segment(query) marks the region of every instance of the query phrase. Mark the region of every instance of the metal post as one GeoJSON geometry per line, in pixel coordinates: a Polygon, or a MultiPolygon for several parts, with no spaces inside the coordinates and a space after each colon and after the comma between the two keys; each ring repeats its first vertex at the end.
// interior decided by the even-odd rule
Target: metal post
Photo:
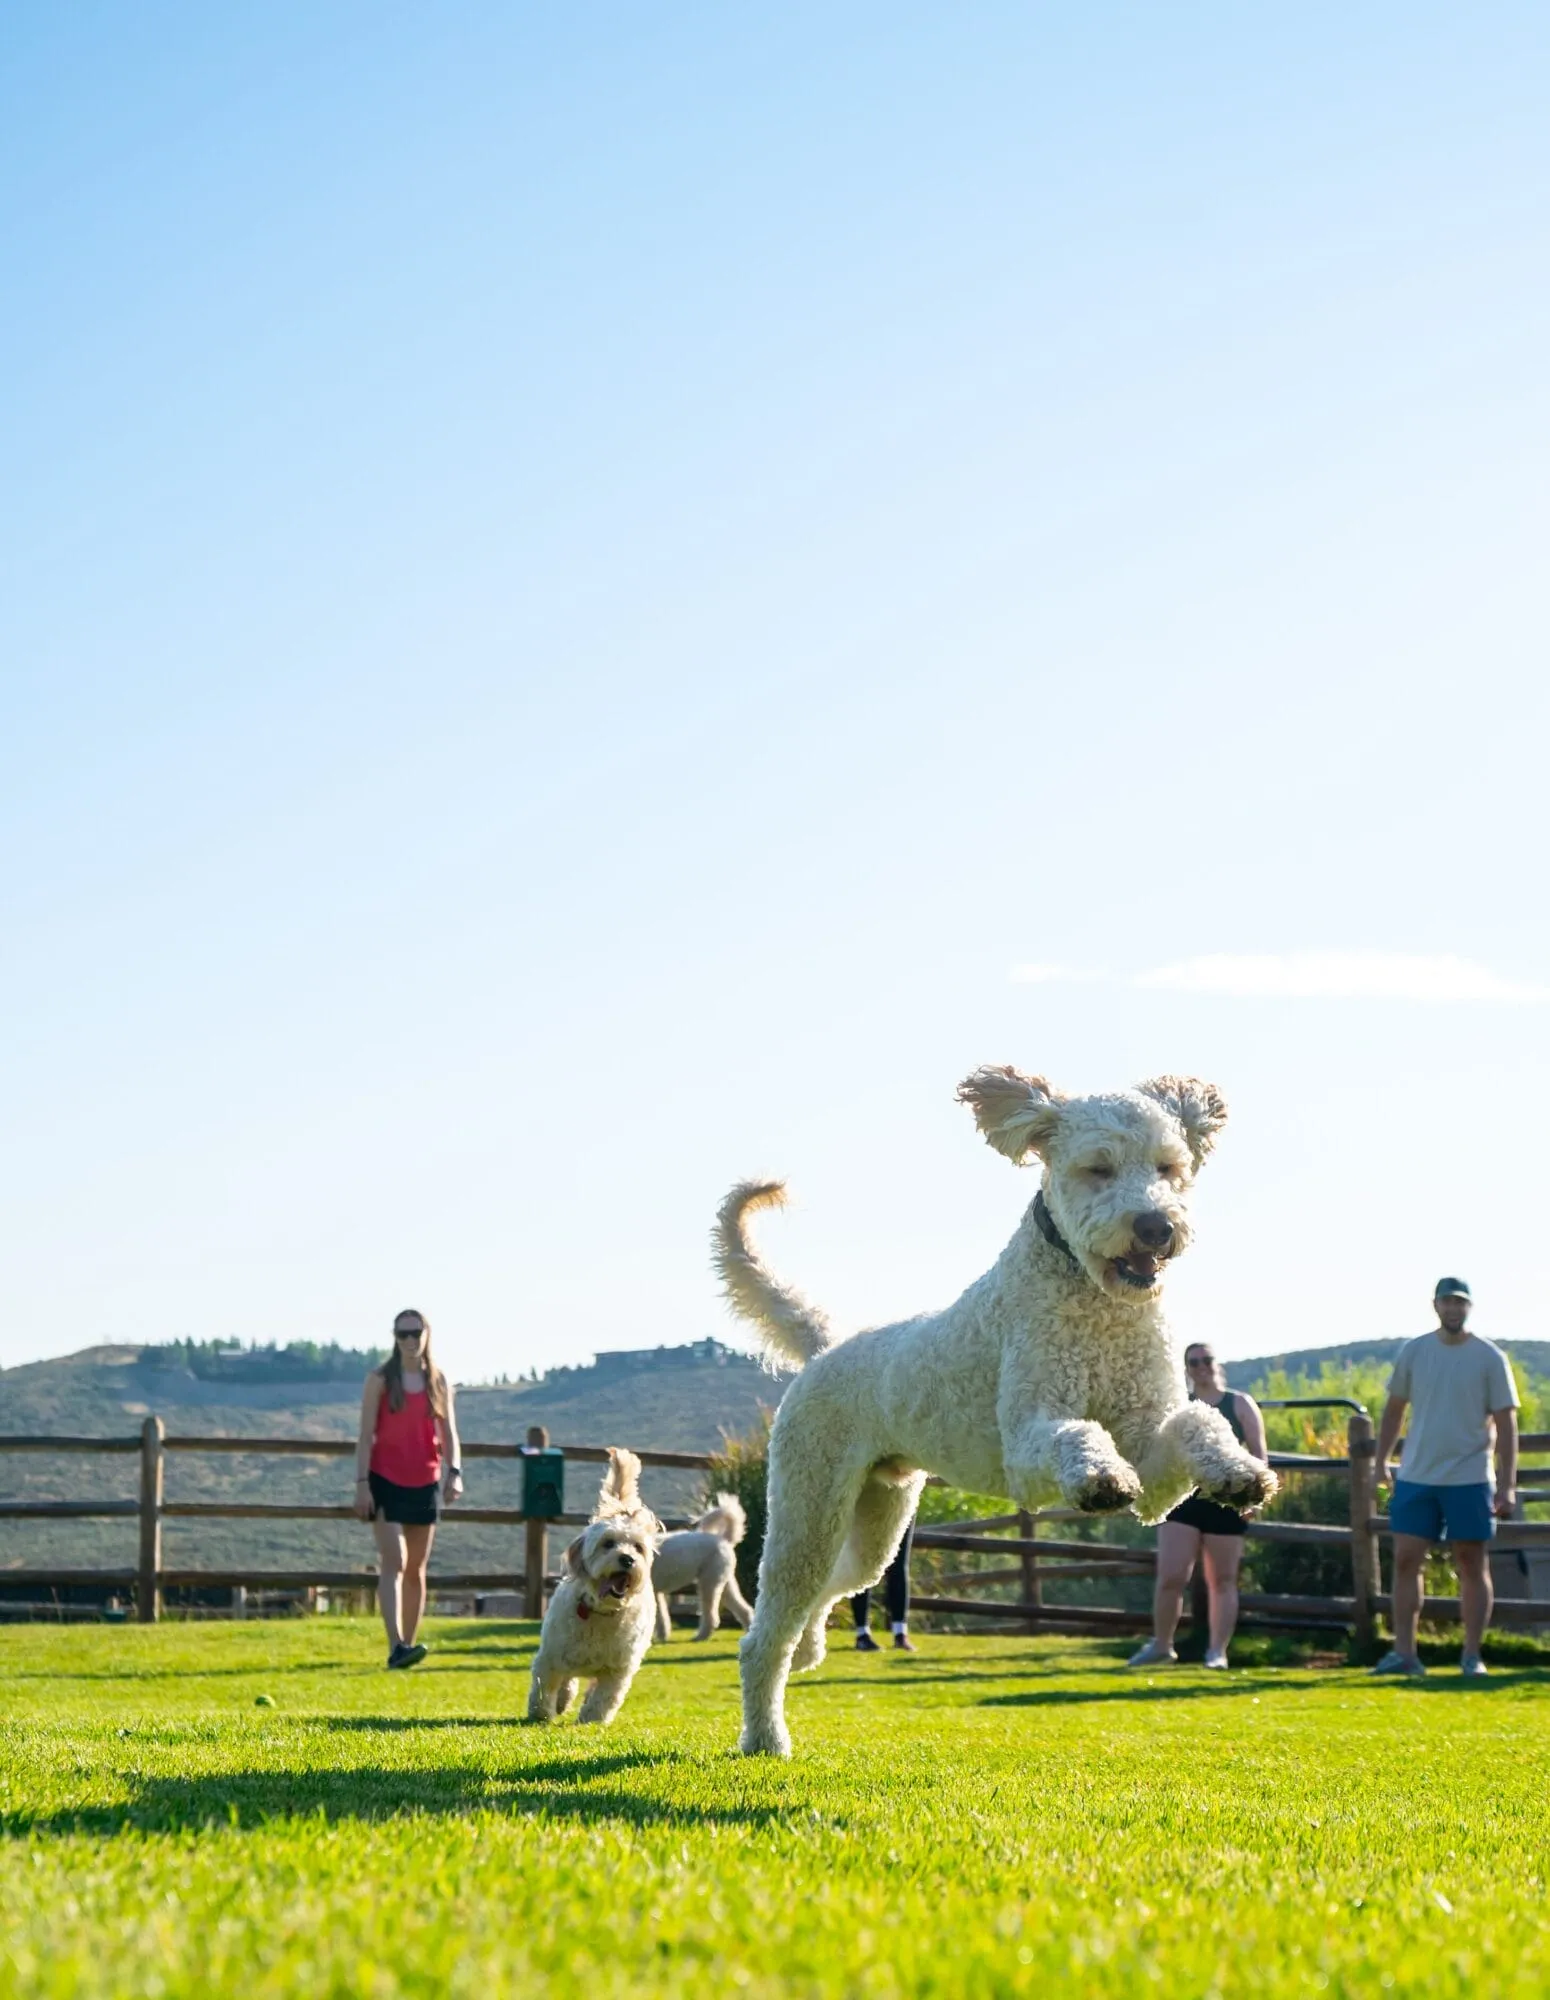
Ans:
{"type": "Polygon", "coordinates": [[[1370,1649],[1377,1638],[1376,1600],[1382,1589],[1378,1539],[1369,1526],[1376,1510],[1376,1463],[1374,1423],[1365,1413],[1349,1418],[1348,1433],[1351,1552],[1354,1603],[1353,1634],[1358,1649],[1370,1649]]]}
{"type": "MultiPolygon", "coordinates": [[[[1025,1549],[1020,1556],[1022,1597],[1024,1603],[1033,1606],[1042,1605],[1042,1592],[1037,1555],[1030,1549],[1025,1549]]],[[[1019,1510],[1017,1521],[1017,1534],[1020,1539],[1030,1542],[1036,1538],[1037,1517],[1026,1510],[1019,1510]]],[[[1038,1622],[1031,1618],[1025,1621],[1024,1628],[1027,1633],[1034,1634],[1039,1630],[1038,1622]]]]}
{"type": "Polygon", "coordinates": [[[142,1429],[137,1604],[139,1622],[156,1622],[161,1612],[160,1573],[164,1458],[163,1451],[164,1428],[160,1417],[145,1418],[142,1429]]]}
{"type": "MultiPolygon", "coordinates": [[[[533,1619],[541,1618],[544,1610],[544,1584],[547,1548],[547,1525],[543,1520],[529,1520],[525,1524],[525,1565],[524,1616],[533,1619]]],[[[540,1449],[547,1447],[549,1440],[547,1429],[540,1424],[529,1428],[526,1441],[529,1446],[540,1449]]]]}

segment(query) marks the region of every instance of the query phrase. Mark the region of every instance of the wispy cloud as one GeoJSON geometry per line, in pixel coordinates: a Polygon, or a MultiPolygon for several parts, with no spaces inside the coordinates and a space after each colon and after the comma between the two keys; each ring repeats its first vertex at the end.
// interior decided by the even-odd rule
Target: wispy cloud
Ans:
{"type": "Polygon", "coordinates": [[[1477,1003],[1528,1005],[1550,1003],[1550,988],[1509,979],[1476,962],[1451,955],[1431,956],[1360,951],[1269,954],[1209,954],[1123,976],[1085,971],[1057,963],[1014,966],[1011,976],[1016,983],[1099,982],[1149,989],[1251,999],[1358,999],[1446,1004],[1477,1003]]]}

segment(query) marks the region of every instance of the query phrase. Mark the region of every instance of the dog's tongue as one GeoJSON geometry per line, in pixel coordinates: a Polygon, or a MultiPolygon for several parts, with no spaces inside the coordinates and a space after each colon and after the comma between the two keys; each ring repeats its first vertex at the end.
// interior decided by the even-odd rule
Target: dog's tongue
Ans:
{"type": "Polygon", "coordinates": [[[621,1598],[627,1593],[628,1582],[625,1577],[621,1576],[610,1580],[606,1587],[606,1593],[621,1598]]]}

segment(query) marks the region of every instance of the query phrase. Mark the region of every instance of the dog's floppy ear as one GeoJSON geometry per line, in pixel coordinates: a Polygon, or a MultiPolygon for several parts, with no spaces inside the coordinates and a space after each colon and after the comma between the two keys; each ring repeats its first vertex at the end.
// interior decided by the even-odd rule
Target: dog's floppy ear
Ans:
{"type": "Polygon", "coordinates": [[[567,1546],[564,1555],[564,1565],[570,1575],[578,1578],[584,1575],[582,1557],[585,1540],[584,1531],[567,1546]]]}
{"type": "Polygon", "coordinates": [[[1025,1075],[1010,1067],[986,1067],[977,1069],[957,1087],[957,1099],[972,1107],[979,1131],[991,1146],[1017,1164],[1025,1163],[1030,1153],[1040,1153],[1058,1124],[1061,1096],[1044,1078],[1025,1075]]]}
{"type": "Polygon", "coordinates": [[[1215,1085],[1200,1079],[1164,1075],[1150,1079],[1137,1086],[1140,1093],[1150,1097],[1176,1118],[1183,1129],[1197,1170],[1214,1145],[1216,1135],[1227,1121],[1228,1112],[1225,1100],[1215,1085]]]}

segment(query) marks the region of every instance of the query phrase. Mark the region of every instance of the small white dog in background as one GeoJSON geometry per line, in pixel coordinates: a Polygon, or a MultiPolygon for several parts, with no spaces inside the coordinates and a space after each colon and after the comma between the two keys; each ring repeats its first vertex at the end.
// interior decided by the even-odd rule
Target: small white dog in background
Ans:
{"type": "Polygon", "coordinates": [[[671,1637],[669,1595],[697,1585],[700,1613],[695,1640],[708,1640],[717,1629],[722,1602],[746,1631],[754,1613],[738,1587],[734,1552],[746,1533],[746,1512],[734,1494],[719,1492],[713,1504],[689,1528],[666,1535],[658,1545],[652,1574],[657,1601],[656,1638],[665,1641],[671,1637]]]}
{"type": "Polygon", "coordinates": [[[552,1722],[568,1708],[581,1678],[592,1682],[579,1710],[579,1722],[605,1724],[618,1712],[651,1641],[655,1608],[651,1574],[660,1524],[639,1498],[640,1459],[627,1449],[609,1447],[609,1464],[592,1522],[566,1548],[563,1575],[545,1613],[533,1666],[528,1709],[529,1722],[552,1722]]]}

